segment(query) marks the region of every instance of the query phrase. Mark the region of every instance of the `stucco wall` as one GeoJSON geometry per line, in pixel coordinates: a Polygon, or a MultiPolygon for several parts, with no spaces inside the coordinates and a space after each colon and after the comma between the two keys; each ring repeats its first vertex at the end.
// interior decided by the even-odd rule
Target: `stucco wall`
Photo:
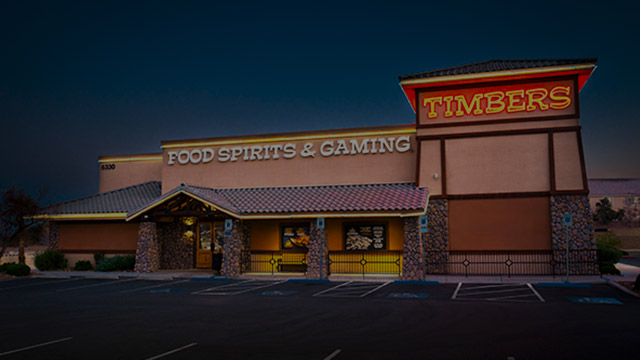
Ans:
{"type": "Polygon", "coordinates": [[[225,145],[225,147],[244,146],[295,144],[297,153],[294,158],[285,159],[280,152],[280,159],[269,159],[245,161],[240,158],[236,161],[218,162],[219,150],[224,146],[189,147],[164,149],[162,176],[164,194],[182,183],[206,187],[225,188],[292,186],[353,184],[407,182],[414,182],[416,177],[415,166],[417,154],[415,135],[401,134],[397,135],[366,136],[309,140],[287,141],[225,145]],[[348,144],[353,140],[360,140],[374,138],[399,138],[403,136],[410,136],[411,149],[405,152],[395,152],[340,155],[323,157],[320,153],[320,148],[323,142],[329,140],[335,141],[344,140],[348,144]],[[205,164],[168,164],[170,151],[190,150],[210,148],[215,151],[215,159],[205,164]],[[306,143],[313,143],[313,148],[316,152],[314,157],[302,157],[300,153],[306,143]]]}
{"type": "Polygon", "coordinates": [[[135,252],[137,244],[138,230],[138,223],[132,223],[117,222],[87,223],[65,223],[61,222],[59,225],[59,249],[64,252],[69,251],[81,252],[79,251],[95,252],[99,251],[106,252],[129,251],[135,252]]]}
{"type": "Polygon", "coordinates": [[[548,138],[547,134],[533,134],[531,135],[517,135],[453,139],[445,141],[446,155],[446,164],[447,194],[453,194],[499,193],[514,192],[549,191],[550,187],[549,175],[548,138]]]}
{"type": "Polygon", "coordinates": [[[421,151],[420,155],[419,176],[419,187],[427,187],[431,196],[442,194],[442,183],[441,158],[441,147],[440,140],[432,140],[430,141],[422,141],[420,149],[421,151]],[[438,174],[437,178],[435,178],[434,174],[438,174]]]}
{"type": "Polygon", "coordinates": [[[578,143],[578,134],[575,132],[554,133],[554,160],[556,180],[556,190],[580,190],[584,188],[578,143]]]}
{"type": "Polygon", "coordinates": [[[162,161],[129,161],[127,162],[108,162],[99,164],[99,192],[104,192],[142,183],[150,181],[161,181],[162,161]],[[116,166],[112,170],[110,166],[102,169],[102,165],[114,165],[116,166]]]}

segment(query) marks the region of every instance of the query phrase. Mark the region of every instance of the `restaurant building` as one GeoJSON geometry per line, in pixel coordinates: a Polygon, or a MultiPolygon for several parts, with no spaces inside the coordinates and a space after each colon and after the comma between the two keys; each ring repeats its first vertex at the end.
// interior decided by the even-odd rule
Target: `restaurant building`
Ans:
{"type": "Polygon", "coordinates": [[[430,274],[559,274],[564,273],[568,241],[571,273],[594,273],[595,249],[580,128],[579,93],[596,66],[596,59],[488,61],[399,77],[400,85],[416,115],[412,124],[319,131],[162,141],[160,153],[99,157],[100,193],[54,205],[47,212],[50,245],[64,252],[72,264],[78,259],[91,259],[94,253],[136,254],[136,271],[147,272],[163,269],[215,269],[230,277],[246,273],[303,273],[310,278],[326,278],[331,274],[397,274],[404,279],[421,280],[430,274]],[[565,213],[573,216],[570,228],[562,224],[565,213]]]}

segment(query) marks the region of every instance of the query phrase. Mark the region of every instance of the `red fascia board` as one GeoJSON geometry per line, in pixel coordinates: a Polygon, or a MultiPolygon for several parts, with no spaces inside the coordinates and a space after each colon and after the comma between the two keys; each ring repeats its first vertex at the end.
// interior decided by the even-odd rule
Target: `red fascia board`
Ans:
{"type": "Polygon", "coordinates": [[[415,96],[416,89],[421,89],[445,86],[450,86],[485,83],[509,81],[526,80],[530,80],[553,77],[558,77],[576,75],[578,76],[579,91],[581,91],[594,69],[590,69],[586,70],[570,71],[561,72],[545,73],[521,75],[513,76],[476,79],[458,80],[454,81],[438,82],[423,84],[409,85],[401,86],[406,96],[414,111],[416,111],[415,96]]]}

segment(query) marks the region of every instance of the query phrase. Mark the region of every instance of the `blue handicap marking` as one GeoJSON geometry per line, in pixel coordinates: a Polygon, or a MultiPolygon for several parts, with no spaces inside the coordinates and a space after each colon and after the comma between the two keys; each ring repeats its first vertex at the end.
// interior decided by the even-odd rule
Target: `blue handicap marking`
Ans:
{"type": "Polygon", "coordinates": [[[166,288],[164,289],[155,289],[148,291],[151,293],[176,293],[184,290],[182,289],[176,289],[166,288]]]}
{"type": "Polygon", "coordinates": [[[573,302],[579,303],[600,304],[617,304],[622,305],[623,303],[616,299],[612,298],[589,297],[588,297],[569,297],[569,299],[573,302]]]}
{"type": "Polygon", "coordinates": [[[258,293],[258,295],[267,296],[289,296],[297,293],[297,291],[281,291],[275,290],[273,291],[266,291],[258,293]]]}
{"type": "Polygon", "coordinates": [[[396,298],[415,299],[428,298],[430,294],[426,293],[391,293],[386,297],[389,298],[396,298]]]}

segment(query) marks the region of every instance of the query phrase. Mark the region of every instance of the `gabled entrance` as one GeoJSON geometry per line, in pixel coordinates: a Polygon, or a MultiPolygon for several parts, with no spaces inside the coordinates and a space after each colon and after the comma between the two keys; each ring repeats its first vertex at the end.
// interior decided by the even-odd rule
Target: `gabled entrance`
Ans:
{"type": "Polygon", "coordinates": [[[157,227],[159,265],[161,269],[211,269],[220,271],[224,252],[224,221],[233,217],[211,204],[203,201],[183,191],[169,193],[138,211],[129,220],[135,219],[155,223],[157,227]]]}

